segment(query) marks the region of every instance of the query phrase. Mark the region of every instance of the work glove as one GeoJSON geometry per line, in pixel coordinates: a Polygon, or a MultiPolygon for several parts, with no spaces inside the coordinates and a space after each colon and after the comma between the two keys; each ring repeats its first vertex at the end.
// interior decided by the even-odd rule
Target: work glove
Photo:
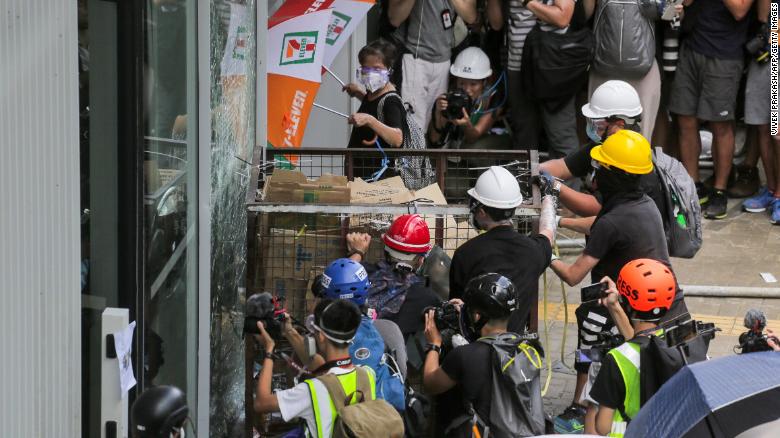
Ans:
{"type": "Polygon", "coordinates": [[[542,171],[539,175],[533,178],[533,183],[537,185],[540,189],[541,195],[543,197],[548,196],[552,196],[558,199],[560,191],[561,182],[546,171],[542,171]]]}

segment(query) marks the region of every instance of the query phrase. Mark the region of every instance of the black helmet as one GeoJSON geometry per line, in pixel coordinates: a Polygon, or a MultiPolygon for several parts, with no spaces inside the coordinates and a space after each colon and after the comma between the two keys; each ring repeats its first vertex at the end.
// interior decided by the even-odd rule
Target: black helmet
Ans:
{"type": "Polygon", "coordinates": [[[148,389],[141,394],[133,404],[131,411],[131,416],[133,427],[133,436],[139,438],[168,438],[171,433],[182,427],[189,413],[184,392],[173,386],[156,386],[148,389]]]}
{"type": "Polygon", "coordinates": [[[470,280],[466,286],[463,298],[464,303],[467,309],[473,311],[478,311],[485,317],[489,319],[498,318],[506,318],[517,306],[517,295],[515,285],[506,277],[497,273],[487,273],[478,276],[470,280]]]}

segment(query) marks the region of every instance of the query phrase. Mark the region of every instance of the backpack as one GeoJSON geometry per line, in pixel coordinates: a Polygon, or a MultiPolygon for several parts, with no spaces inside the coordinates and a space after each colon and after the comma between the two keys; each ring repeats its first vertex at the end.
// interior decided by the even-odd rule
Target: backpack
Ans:
{"type": "MultiPolygon", "coordinates": [[[[592,32],[589,28],[580,26],[576,29],[572,26],[563,34],[553,31],[543,31],[538,22],[527,36],[523,48],[521,69],[523,81],[523,88],[536,99],[541,100],[566,102],[586,84],[588,79],[588,71],[594,56],[594,37],[592,32]]],[[[584,15],[584,6],[582,1],[577,1],[575,5],[575,15],[584,15]]]]}
{"type": "Polygon", "coordinates": [[[346,394],[337,376],[330,374],[317,377],[327,389],[337,413],[333,426],[332,438],[338,438],[400,438],[404,436],[404,426],[400,414],[386,401],[379,399],[370,400],[371,388],[367,370],[359,366],[356,369],[357,384],[355,394],[346,394]],[[354,404],[349,404],[356,395],[358,401],[354,404]]]}
{"type": "MultiPolygon", "coordinates": [[[[402,156],[394,159],[394,165],[395,169],[401,177],[406,187],[412,190],[418,190],[435,182],[436,174],[432,166],[428,157],[420,156],[402,156]]],[[[422,130],[413,119],[410,112],[406,110],[406,124],[408,129],[404,133],[402,149],[422,150],[426,149],[425,137],[422,130]]],[[[394,92],[388,92],[379,100],[377,113],[379,122],[384,123],[384,106],[386,99],[392,96],[400,100],[402,104],[401,96],[394,92]]]]}
{"type": "Polygon", "coordinates": [[[664,153],[660,148],[656,148],[653,160],[660,182],[665,204],[664,221],[667,225],[666,236],[669,255],[673,257],[692,258],[698,251],[702,244],[702,215],[694,180],[690,176],[681,162],[664,153]]]}
{"type": "Polygon", "coordinates": [[[386,401],[401,413],[405,408],[405,388],[400,373],[389,366],[390,358],[385,351],[385,345],[380,333],[373,324],[373,320],[364,316],[349,350],[353,364],[367,366],[374,370],[376,378],[376,394],[378,398],[386,401]]]}
{"type": "Polygon", "coordinates": [[[536,335],[520,335],[512,333],[504,333],[497,336],[480,338],[479,341],[492,346],[492,371],[490,413],[488,418],[481,419],[489,429],[489,435],[497,438],[542,435],[545,431],[545,418],[541,393],[540,370],[542,366],[542,360],[539,352],[541,348],[536,341],[536,335]]]}
{"type": "Polygon", "coordinates": [[[656,47],[653,21],[658,15],[657,8],[654,2],[646,0],[600,0],[597,6],[593,28],[595,37],[595,56],[593,62],[593,67],[598,73],[612,77],[631,78],[640,78],[646,75],[653,65],[656,47]]]}

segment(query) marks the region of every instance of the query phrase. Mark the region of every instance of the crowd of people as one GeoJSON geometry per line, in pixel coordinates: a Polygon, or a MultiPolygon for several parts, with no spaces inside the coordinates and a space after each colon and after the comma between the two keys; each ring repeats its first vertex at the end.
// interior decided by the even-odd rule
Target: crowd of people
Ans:
{"type": "Polygon", "coordinates": [[[685,0],[678,2],[656,0],[621,2],[606,0],[389,0],[381,4],[380,38],[360,51],[357,81],[343,88],[363,103],[348,121],[355,126],[348,147],[371,147],[377,139],[386,147],[411,147],[410,122],[425,132],[425,147],[457,149],[545,149],[553,159],[575,154],[583,142],[602,142],[604,125],[622,123],[682,162],[694,182],[706,219],[726,218],[728,197],[745,198],[742,209],[751,213],[769,211],[772,224],[780,223],[780,137],[770,136],[769,18],[770,0],[685,0]],[[702,178],[699,167],[703,141],[711,153],[714,171],[708,179],[702,178]],[[735,156],[737,126],[747,131],[743,159],[735,156]],[[760,156],[766,179],[760,186],[757,165],[760,156]],[[605,84],[611,84],[598,99],[593,94],[605,84]],[[388,92],[401,97],[383,105],[388,92]],[[628,101],[624,93],[636,94],[638,101],[628,101]],[[590,100],[593,104],[580,112],[576,109],[590,100]]]}
{"type": "MultiPolygon", "coordinates": [[[[354,126],[348,147],[370,147],[476,149],[545,149],[549,152],[534,182],[543,196],[537,233],[520,234],[512,220],[524,198],[516,177],[506,167],[490,166],[467,192],[470,225],[481,233],[456,249],[449,269],[449,296],[443,301],[421,272],[433,245],[427,220],[415,214],[399,215],[381,237],[385,257],[367,261],[372,238],[365,233],[348,233],[344,257],[333,261],[311,285],[317,304],[302,324],[285,314],[276,334],[271,320],[257,321],[255,341],[262,354],[253,403],[256,414],[279,413],[284,421],[297,425],[289,436],[388,436],[506,437],[539,435],[549,431],[621,436],[662,381],[646,382],[647,368],[672,366],[647,352],[650,344],[657,350],[670,330],[692,322],[670,257],[681,253],[672,229],[695,229],[696,215],[718,220],[727,217],[727,197],[746,197],[741,206],[748,212],[770,211],[770,222],[780,224],[780,137],[770,137],[768,38],[769,0],[609,1],[603,0],[383,0],[381,38],[361,48],[356,82],[345,85],[343,91],[363,102],[348,122],[354,126]],[[529,324],[539,279],[548,267],[571,287],[590,277],[592,296],[577,307],[576,390],[570,407],[548,420],[542,408],[540,374],[544,352],[529,324]],[[278,343],[291,346],[298,378],[293,388],[273,391],[273,375],[278,343]],[[559,226],[587,235],[586,247],[571,264],[560,260],[552,251],[559,226]],[[683,175],[674,175],[679,185],[689,184],[696,208],[669,202],[668,169],[660,164],[667,154],[679,159],[683,175]],[[702,127],[711,132],[714,174],[703,181],[699,171],[702,127]],[[750,132],[744,163],[735,167],[735,131],[741,117],[750,132]],[[760,156],[767,182],[759,188],[756,166],[760,156]],[[432,398],[435,410],[425,411],[432,398]]],[[[780,351],[780,344],[770,335],[766,347],[780,351]]],[[[697,248],[695,230],[691,232],[693,254],[697,248]]]]}

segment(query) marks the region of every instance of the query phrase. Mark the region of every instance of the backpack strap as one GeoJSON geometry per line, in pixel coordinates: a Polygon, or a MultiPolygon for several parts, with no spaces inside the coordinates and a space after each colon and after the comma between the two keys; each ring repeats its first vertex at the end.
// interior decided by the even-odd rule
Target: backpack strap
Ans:
{"type": "Polygon", "coordinates": [[[359,392],[361,395],[361,402],[365,400],[371,400],[371,384],[368,372],[364,367],[359,366],[355,368],[357,372],[356,379],[356,392],[359,392]]]}
{"type": "Polygon", "coordinates": [[[340,413],[343,408],[348,405],[349,399],[344,390],[337,376],[333,374],[325,374],[325,375],[317,377],[326,388],[335,408],[337,413],[340,413]]]}

